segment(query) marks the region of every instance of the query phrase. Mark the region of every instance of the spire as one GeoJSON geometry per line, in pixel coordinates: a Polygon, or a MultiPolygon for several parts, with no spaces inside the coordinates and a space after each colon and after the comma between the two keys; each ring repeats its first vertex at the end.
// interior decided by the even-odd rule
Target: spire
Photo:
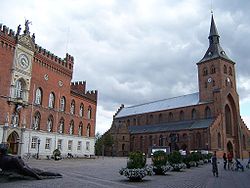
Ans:
{"type": "Polygon", "coordinates": [[[233,62],[230,58],[229,59],[225,52],[220,45],[219,37],[220,39],[220,37],[217,30],[215,22],[213,16],[213,12],[211,18],[210,32],[208,37],[209,41],[209,46],[207,51],[203,58],[197,63],[200,63],[209,60],[211,60],[217,58],[223,58],[229,60],[233,62]]]}

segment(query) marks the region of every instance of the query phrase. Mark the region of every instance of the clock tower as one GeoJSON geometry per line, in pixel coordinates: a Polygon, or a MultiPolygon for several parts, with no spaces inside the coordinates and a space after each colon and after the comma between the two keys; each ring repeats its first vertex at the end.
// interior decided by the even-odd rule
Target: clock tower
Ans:
{"type": "Polygon", "coordinates": [[[199,90],[199,97],[200,103],[207,102],[211,102],[213,105],[213,117],[221,117],[221,124],[215,132],[222,132],[224,148],[226,148],[237,156],[240,156],[241,151],[240,150],[241,137],[240,122],[241,121],[239,105],[239,97],[237,91],[236,83],[235,62],[230,59],[222,48],[220,44],[219,36],[212,14],[211,21],[210,32],[208,37],[209,41],[209,46],[204,56],[197,64],[198,68],[199,90]]]}
{"type": "Polygon", "coordinates": [[[28,24],[30,23],[27,19],[25,22],[25,29],[22,35],[20,35],[21,26],[19,24],[16,36],[17,43],[16,44],[14,55],[13,63],[11,73],[10,99],[10,101],[24,105],[28,103],[30,86],[31,81],[32,65],[33,58],[35,50],[34,35],[31,38],[30,35],[28,24]]]}

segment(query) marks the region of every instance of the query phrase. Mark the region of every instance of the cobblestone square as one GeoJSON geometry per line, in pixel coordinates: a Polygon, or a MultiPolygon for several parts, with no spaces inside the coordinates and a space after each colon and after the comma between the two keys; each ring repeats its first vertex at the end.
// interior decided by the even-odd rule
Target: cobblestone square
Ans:
{"type": "MultiPolygon", "coordinates": [[[[194,188],[192,187],[217,188],[225,188],[223,187],[232,188],[237,187],[244,188],[248,188],[250,184],[250,170],[246,168],[244,172],[238,171],[224,171],[222,161],[219,164],[219,177],[217,178],[212,175],[211,168],[211,164],[202,165],[196,168],[186,169],[181,172],[169,172],[169,175],[165,176],[146,176],[142,182],[130,182],[123,176],[118,173],[119,169],[126,166],[127,158],[103,158],[101,157],[96,159],[74,159],[57,161],[49,160],[31,160],[28,162],[31,167],[38,168],[45,170],[57,172],[62,174],[63,178],[58,179],[36,180],[29,180],[15,181],[7,183],[1,183],[0,187],[7,188],[19,188],[24,187],[31,188],[52,188],[67,187],[74,188],[72,187],[103,188],[142,187],[163,188],[168,187],[172,188],[183,187],[194,188]]],[[[246,160],[243,163],[245,167],[246,160]]],[[[149,158],[148,163],[151,163],[149,158]]]]}

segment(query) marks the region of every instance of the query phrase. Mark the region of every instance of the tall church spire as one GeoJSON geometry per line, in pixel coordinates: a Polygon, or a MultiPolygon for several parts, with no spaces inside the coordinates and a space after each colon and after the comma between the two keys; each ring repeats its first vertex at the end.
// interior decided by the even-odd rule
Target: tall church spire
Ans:
{"type": "Polygon", "coordinates": [[[220,39],[220,37],[218,33],[214,19],[213,15],[212,13],[211,19],[210,32],[208,37],[209,41],[209,46],[207,51],[204,56],[198,63],[199,63],[210,60],[217,58],[223,58],[233,62],[226,54],[225,52],[220,45],[219,37],[220,39]]]}

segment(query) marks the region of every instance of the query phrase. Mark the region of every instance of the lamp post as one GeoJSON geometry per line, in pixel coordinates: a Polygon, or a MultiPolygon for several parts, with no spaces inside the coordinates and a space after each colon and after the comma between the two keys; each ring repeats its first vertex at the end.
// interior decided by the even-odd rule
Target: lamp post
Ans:
{"type": "Polygon", "coordinates": [[[40,139],[38,139],[38,148],[37,157],[37,161],[39,158],[39,151],[40,143],[40,139]]]}

